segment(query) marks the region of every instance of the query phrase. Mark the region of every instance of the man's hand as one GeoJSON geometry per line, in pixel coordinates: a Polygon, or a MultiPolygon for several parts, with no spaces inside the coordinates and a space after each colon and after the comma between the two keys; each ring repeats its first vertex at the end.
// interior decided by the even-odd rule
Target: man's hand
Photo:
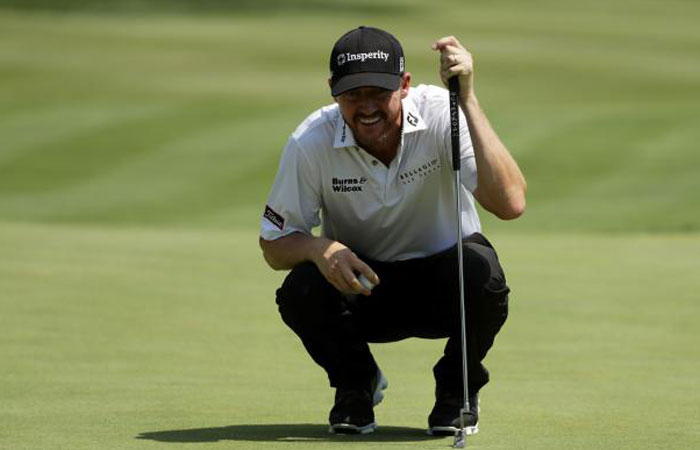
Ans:
{"type": "Polygon", "coordinates": [[[355,294],[370,295],[370,291],[358,280],[357,275],[364,274],[373,285],[379,284],[379,278],[366,263],[365,263],[353,252],[347,247],[339,242],[321,238],[316,241],[317,246],[312,259],[326,279],[337,289],[341,292],[347,294],[355,294]]]}
{"type": "Polygon", "coordinates": [[[473,92],[473,61],[472,56],[453,35],[439,39],[432,45],[432,49],[440,52],[440,75],[443,82],[447,87],[449,78],[455,76],[459,76],[460,92],[460,100],[465,104],[470,94],[473,92]]]}

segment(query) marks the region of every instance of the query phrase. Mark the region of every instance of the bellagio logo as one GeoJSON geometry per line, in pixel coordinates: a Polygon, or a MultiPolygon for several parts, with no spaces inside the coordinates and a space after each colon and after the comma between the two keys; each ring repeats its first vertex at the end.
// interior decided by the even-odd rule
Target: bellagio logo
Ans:
{"type": "Polygon", "coordinates": [[[402,185],[406,185],[411,183],[419,179],[425,178],[439,170],[441,167],[440,161],[436,158],[422,164],[414,167],[399,174],[399,179],[402,185]]]}

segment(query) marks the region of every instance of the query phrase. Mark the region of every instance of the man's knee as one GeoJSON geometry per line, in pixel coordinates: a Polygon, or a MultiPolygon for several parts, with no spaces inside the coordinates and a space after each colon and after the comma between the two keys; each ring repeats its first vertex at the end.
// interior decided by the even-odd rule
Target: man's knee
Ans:
{"type": "Polygon", "coordinates": [[[281,287],[277,290],[276,297],[276,301],[278,305],[284,305],[298,302],[302,299],[313,295],[318,288],[319,282],[319,278],[323,278],[321,274],[313,263],[308,262],[295,266],[286,277],[281,287]]]}
{"type": "Polygon", "coordinates": [[[486,315],[491,326],[497,330],[502,326],[508,316],[508,295],[511,289],[507,286],[505,275],[498,259],[496,252],[489,242],[482,235],[478,235],[474,238],[465,240],[465,248],[467,256],[468,275],[474,279],[471,287],[472,295],[478,299],[477,306],[481,313],[486,315]]]}
{"type": "Polygon", "coordinates": [[[283,283],[276,293],[276,299],[282,319],[295,331],[300,327],[312,326],[321,320],[326,315],[333,300],[334,288],[328,283],[315,265],[309,262],[298,265],[288,274],[283,283]]]}

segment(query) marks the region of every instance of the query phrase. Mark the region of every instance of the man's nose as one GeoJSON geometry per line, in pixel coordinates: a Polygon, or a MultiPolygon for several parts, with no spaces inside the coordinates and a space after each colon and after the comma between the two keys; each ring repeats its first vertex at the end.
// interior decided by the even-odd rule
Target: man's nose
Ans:
{"type": "Polygon", "coordinates": [[[379,110],[379,108],[376,99],[369,96],[363,96],[360,101],[358,105],[358,112],[366,115],[370,115],[374,113],[379,110]]]}

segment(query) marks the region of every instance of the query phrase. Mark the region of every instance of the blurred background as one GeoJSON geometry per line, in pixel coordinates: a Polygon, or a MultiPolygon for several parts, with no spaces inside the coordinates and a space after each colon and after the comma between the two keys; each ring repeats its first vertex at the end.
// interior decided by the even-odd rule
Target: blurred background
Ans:
{"type": "MultiPolygon", "coordinates": [[[[0,387],[0,448],[114,448],[225,441],[241,448],[319,441],[332,446],[354,445],[359,439],[330,443],[323,426],[332,397],[324,378],[277,316],[273,293],[285,275],[266,268],[256,244],[261,213],[287,135],[312,111],[332,101],[326,84],[330,47],[346,30],[365,24],[389,30],[402,42],[414,84],[439,84],[437,57],[429,47],[439,37],[455,34],[475,56],[476,88],[483,108],[526,175],[529,184],[527,213],[516,222],[501,222],[482,213],[485,231],[498,247],[513,289],[511,319],[488,360],[495,381],[484,392],[483,432],[473,440],[482,448],[689,448],[698,438],[700,343],[697,271],[700,258],[700,57],[700,4],[691,0],[581,1],[253,0],[0,0],[0,387]]],[[[386,431],[362,442],[369,447],[393,444],[443,448],[448,440],[424,440],[422,432],[432,400],[431,366],[440,354],[441,341],[409,341],[374,349],[393,386],[377,414],[386,431]]]]}

